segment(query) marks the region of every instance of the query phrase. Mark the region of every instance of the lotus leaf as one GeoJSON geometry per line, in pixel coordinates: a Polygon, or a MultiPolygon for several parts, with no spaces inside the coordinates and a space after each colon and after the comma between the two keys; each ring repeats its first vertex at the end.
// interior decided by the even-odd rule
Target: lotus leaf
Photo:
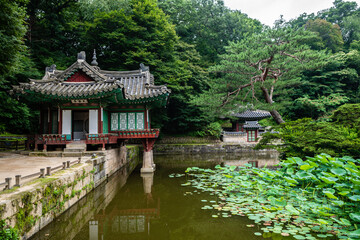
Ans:
{"type": "Polygon", "coordinates": [[[360,201],[360,195],[352,195],[354,196],[348,197],[348,198],[353,201],[360,201]]]}
{"type": "Polygon", "coordinates": [[[339,199],[334,195],[333,194],[333,193],[327,190],[323,190],[323,192],[328,198],[335,199],[339,199]]]}
{"type": "Polygon", "coordinates": [[[341,168],[334,168],[330,170],[331,172],[337,176],[343,176],[347,174],[347,171],[345,169],[341,168]]]}
{"type": "Polygon", "coordinates": [[[360,222],[360,212],[356,212],[358,213],[351,213],[349,214],[350,218],[356,222],[360,222]]]}
{"type": "Polygon", "coordinates": [[[302,170],[308,170],[314,167],[315,166],[313,166],[306,164],[305,165],[301,165],[300,168],[302,170]]]}
{"type": "Polygon", "coordinates": [[[336,182],[338,179],[339,178],[329,177],[320,177],[321,180],[328,184],[332,184],[336,182]]]}

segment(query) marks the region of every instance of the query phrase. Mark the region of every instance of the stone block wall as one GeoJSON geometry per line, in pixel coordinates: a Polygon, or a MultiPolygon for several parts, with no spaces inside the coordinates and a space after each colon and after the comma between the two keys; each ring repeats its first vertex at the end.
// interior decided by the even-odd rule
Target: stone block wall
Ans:
{"type": "Polygon", "coordinates": [[[229,153],[236,152],[251,151],[256,144],[257,143],[245,143],[241,144],[154,144],[154,154],[193,154],[214,153],[229,153]]]}
{"type": "Polygon", "coordinates": [[[119,149],[112,149],[104,152],[103,156],[99,156],[95,158],[91,158],[85,162],[75,165],[70,168],[57,172],[51,176],[44,178],[38,179],[22,187],[6,191],[0,194],[0,219],[5,220],[8,225],[17,229],[21,235],[23,240],[28,238],[51,222],[54,218],[60,215],[68,209],[107,179],[111,175],[129,163],[137,164],[139,157],[139,149],[136,147],[129,147],[129,151],[125,146],[119,149]]]}

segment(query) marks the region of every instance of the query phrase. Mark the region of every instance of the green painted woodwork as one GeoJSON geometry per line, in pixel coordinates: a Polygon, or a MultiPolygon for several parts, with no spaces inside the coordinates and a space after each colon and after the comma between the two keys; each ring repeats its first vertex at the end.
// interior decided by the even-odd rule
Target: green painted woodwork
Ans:
{"type": "Polygon", "coordinates": [[[119,112],[121,113],[116,112],[112,112],[111,115],[111,131],[126,130],[140,130],[144,129],[145,124],[144,119],[144,113],[142,112],[119,112]]]}
{"type": "Polygon", "coordinates": [[[97,109],[100,107],[98,106],[63,106],[60,108],[65,109],[97,109]]]}
{"type": "Polygon", "coordinates": [[[104,110],[103,111],[103,133],[108,133],[108,111],[104,110]]]}
{"type": "Polygon", "coordinates": [[[250,142],[254,142],[256,140],[255,137],[256,130],[249,130],[247,131],[248,137],[248,141],[250,142]]]}

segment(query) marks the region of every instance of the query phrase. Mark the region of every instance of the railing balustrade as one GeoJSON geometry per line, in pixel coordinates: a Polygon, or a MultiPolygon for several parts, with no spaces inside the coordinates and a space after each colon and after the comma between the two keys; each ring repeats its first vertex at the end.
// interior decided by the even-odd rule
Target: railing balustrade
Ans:
{"type": "Polygon", "coordinates": [[[77,160],[64,162],[63,164],[58,166],[52,167],[41,168],[39,172],[36,172],[25,176],[17,175],[15,177],[15,184],[12,184],[12,179],[11,177],[7,178],[5,178],[5,182],[0,183],[0,191],[4,191],[5,190],[10,189],[14,186],[19,187],[25,183],[26,183],[37,178],[42,178],[47,176],[51,176],[53,173],[63,169],[69,168],[73,165],[80,163],[85,159],[81,157],[80,156],[77,160]],[[45,171],[46,168],[46,173],[45,171]]]}

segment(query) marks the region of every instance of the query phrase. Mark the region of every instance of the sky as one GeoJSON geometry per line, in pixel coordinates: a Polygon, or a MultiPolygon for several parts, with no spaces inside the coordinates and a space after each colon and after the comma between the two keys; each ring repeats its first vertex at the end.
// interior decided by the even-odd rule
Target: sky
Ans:
{"type": "MultiPolygon", "coordinates": [[[[241,10],[241,12],[246,14],[250,17],[260,20],[264,24],[269,26],[273,26],[274,21],[280,18],[280,15],[282,15],[286,21],[297,17],[301,14],[305,12],[308,14],[312,13],[316,13],[321,10],[329,8],[333,6],[333,0],[224,0],[225,5],[232,9],[241,10]]],[[[354,0],[360,7],[360,0],[354,0]]]]}

